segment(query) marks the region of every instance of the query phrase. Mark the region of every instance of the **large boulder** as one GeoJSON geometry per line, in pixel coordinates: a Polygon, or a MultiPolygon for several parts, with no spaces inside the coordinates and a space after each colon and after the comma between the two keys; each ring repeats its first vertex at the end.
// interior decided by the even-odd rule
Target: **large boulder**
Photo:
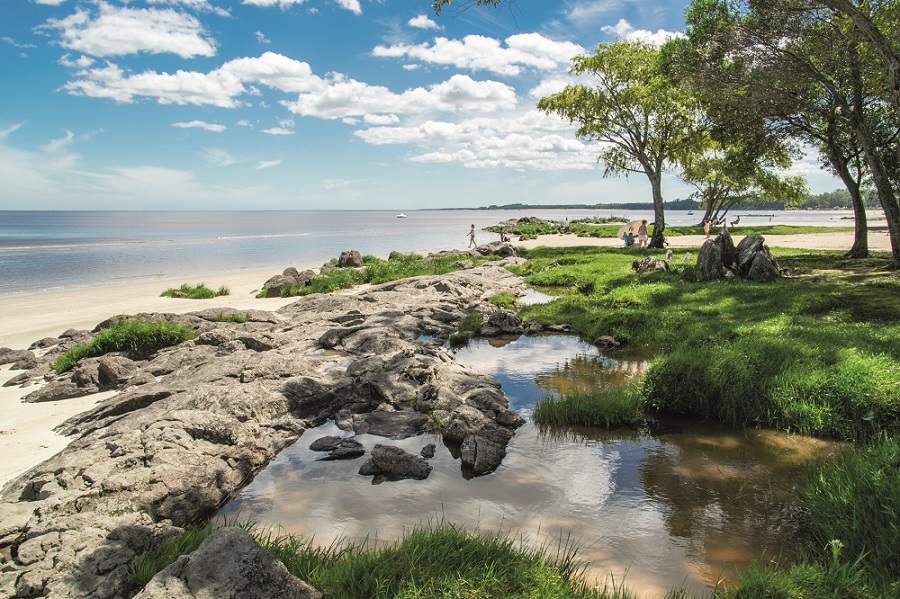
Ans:
{"type": "Polygon", "coordinates": [[[412,478],[421,480],[427,478],[432,471],[432,467],[422,456],[409,453],[399,447],[386,445],[376,444],[372,450],[370,460],[361,466],[359,473],[363,475],[380,475],[392,480],[412,478]]]}
{"type": "Polygon", "coordinates": [[[16,350],[5,347],[0,348],[0,365],[11,363],[15,363],[23,360],[30,359],[35,357],[33,352],[26,350],[16,350]]]}
{"type": "Polygon", "coordinates": [[[295,599],[321,599],[322,594],[289,573],[283,564],[276,560],[270,552],[263,548],[245,530],[235,527],[225,527],[215,531],[192,553],[181,557],[157,574],[135,597],[141,599],[268,599],[272,598],[295,599]]]}
{"type": "Polygon", "coordinates": [[[647,256],[640,259],[633,260],[632,269],[636,271],[639,274],[645,274],[658,271],[669,271],[669,265],[668,261],[655,258],[651,256],[647,256]]]}
{"type": "Polygon", "coordinates": [[[363,261],[360,252],[356,250],[350,250],[348,251],[343,251],[340,255],[337,262],[337,266],[343,268],[357,268],[363,266],[363,261]]]}

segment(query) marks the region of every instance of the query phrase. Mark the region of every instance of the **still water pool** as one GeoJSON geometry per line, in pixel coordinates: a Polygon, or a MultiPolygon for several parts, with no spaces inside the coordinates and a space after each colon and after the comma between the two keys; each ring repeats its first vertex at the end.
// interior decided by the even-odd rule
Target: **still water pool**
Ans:
{"type": "MultiPolygon", "coordinates": [[[[701,594],[721,580],[729,582],[754,559],[785,561],[793,556],[798,530],[798,510],[793,486],[803,463],[833,449],[820,440],[759,430],[737,431],[685,421],[666,421],[655,433],[588,429],[541,429],[529,422],[516,432],[502,466],[492,474],[467,480],[437,434],[389,442],[415,453],[430,442],[438,445],[431,476],[425,481],[401,481],[373,484],[371,478],[356,474],[362,460],[318,462],[322,454],[308,450],[311,442],[322,435],[344,434],[331,423],[305,433],[299,441],[285,450],[221,513],[231,519],[253,519],[280,532],[310,537],[323,546],[339,539],[391,543],[415,527],[446,522],[489,533],[501,531],[531,544],[555,548],[559,542],[575,542],[580,557],[590,563],[587,574],[600,580],[622,582],[641,597],[658,597],[677,585],[701,594]]],[[[646,367],[646,356],[619,353],[605,357],[594,347],[569,336],[544,336],[474,342],[457,352],[458,360],[499,380],[514,409],[527,417],[537,399],[549,394],[622,384],[646,367]]],[[[385,439],[360,434],[356,437],[368,450],[385,439]]]]}

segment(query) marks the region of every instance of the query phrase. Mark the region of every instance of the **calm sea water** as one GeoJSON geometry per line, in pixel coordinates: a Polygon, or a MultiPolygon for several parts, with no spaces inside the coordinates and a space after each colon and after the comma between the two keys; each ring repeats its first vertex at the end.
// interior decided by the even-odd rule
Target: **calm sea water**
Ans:
{"type": "MultiPolygon", "coordinates": [[[[563,221],[594,216],[621,216],[628,219],[653,218],[650,211],[592,210],[562,210],[492,211],[482,210],[410,211],[404,219],[389,211],[0,211],[0,295],[13,295],[137,281],[217,274],[244,270],[316,267],[350,249],[385,258],[392,250],[423,252],[467,247],[469,226],[474,223],[477,230],[511,218],[530,216],[563,221]]],[[[773,222],[847,225],[846,212],[774,212],[773,222]]],[[[670,210],[666,222],[671,225],[695,224],[700,216],[670,210]]],[[[770,217],[744,215],[741,223],[766,222],[770,217]]],[[[496,241],[497,236],[480,230],[478,242],[496,241]]]]}

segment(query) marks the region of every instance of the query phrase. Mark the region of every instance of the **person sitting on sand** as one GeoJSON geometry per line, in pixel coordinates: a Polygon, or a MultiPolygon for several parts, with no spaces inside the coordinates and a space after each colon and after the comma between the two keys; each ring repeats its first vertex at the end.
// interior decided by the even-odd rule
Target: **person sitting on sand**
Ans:
{"type": "Polygon", "coordinates": [[[634,244],[634,236],[630,230],[625,232],[622,238],[626,247],[632,247],[634,244]]]}

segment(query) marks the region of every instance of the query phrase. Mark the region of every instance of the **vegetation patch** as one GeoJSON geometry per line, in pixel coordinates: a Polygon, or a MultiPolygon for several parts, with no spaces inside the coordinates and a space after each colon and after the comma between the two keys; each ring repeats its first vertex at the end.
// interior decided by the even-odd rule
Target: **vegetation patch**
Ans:
{"type": "Polygon", "coordinates": [[[502,292],[497,294],[496,294],[489,298],[489,302],[493,305],[501,309],[512,309],[516,306],[517,302],[516,296],[508,292],[502,292]]]}
{"type": "Polygon", "coordinates": [[[179,557],[190,553],[197,549],[208,536],[214,531],[211,524],[207,523],[186,528],[181,534],[165,540],[147,552],[135,558],[128,566],[128,578],[135,589],[143,588],[156,574],[172,563],[179,557]]]}
{"type": "Polygon", "coordinates": [[[609,429],[633,427],[644,420],[642,409],[642,398],[635,388],[601,390],[585,393],[564,394],[558,398],[551,396],[544,397],[537,402],[532,415],[533,420],[537,425],[568,426],[585,426],[609,429]]]}
{"type": "Polygon", "coordinates": [[[147,356],[163,348],[175,345],[196,337],[196,332],[191,328],[180,323],[162,322],[152,322],[140,320],[119,320],[95,335],[91,341],[85,344],[74,346],[50,363],[50,368],[58,372],[63,372],[72,368],[83,358],[100,356],[112,352],[124,352],[137,357],[147,356]]]}
{"type": "Polygon", "coordinates": [[[199,283],[193,286],[187,284],[183,284],[177,289],[171,288],[164,291],[159,295],[163,297],[193,299],[210,299],[216,297],[229,295],[230,292],[227,286],[221,286],[218,290],[214,290],[208,287],[203,283],[199,283]]]}
{"type": "Polygon", "coordinates": [[[418,529],[408,534],[399,543],[376,550],[368,550],[365,544],[359,545],[337,543],[327,548],[315,548],[307,541],[291,536],[258,538],[292,573],[328,596],[355,599],[482,597],[561,599],[628,599],[633,595],[621,589],[593,589],[583,579],[584,565],[578,560],[576,549],[568,544],[552,548],[534,549],[503,535],[483,536],[467,533],[453,525],[442,525],[429,529],[418,529]]]}
{"type": "Polygon", "coordinates": [[[210,321],[217,322],[246,323],[250,320],[249,315],[245,313],[216,313],[209,318],[210,321]]]}

